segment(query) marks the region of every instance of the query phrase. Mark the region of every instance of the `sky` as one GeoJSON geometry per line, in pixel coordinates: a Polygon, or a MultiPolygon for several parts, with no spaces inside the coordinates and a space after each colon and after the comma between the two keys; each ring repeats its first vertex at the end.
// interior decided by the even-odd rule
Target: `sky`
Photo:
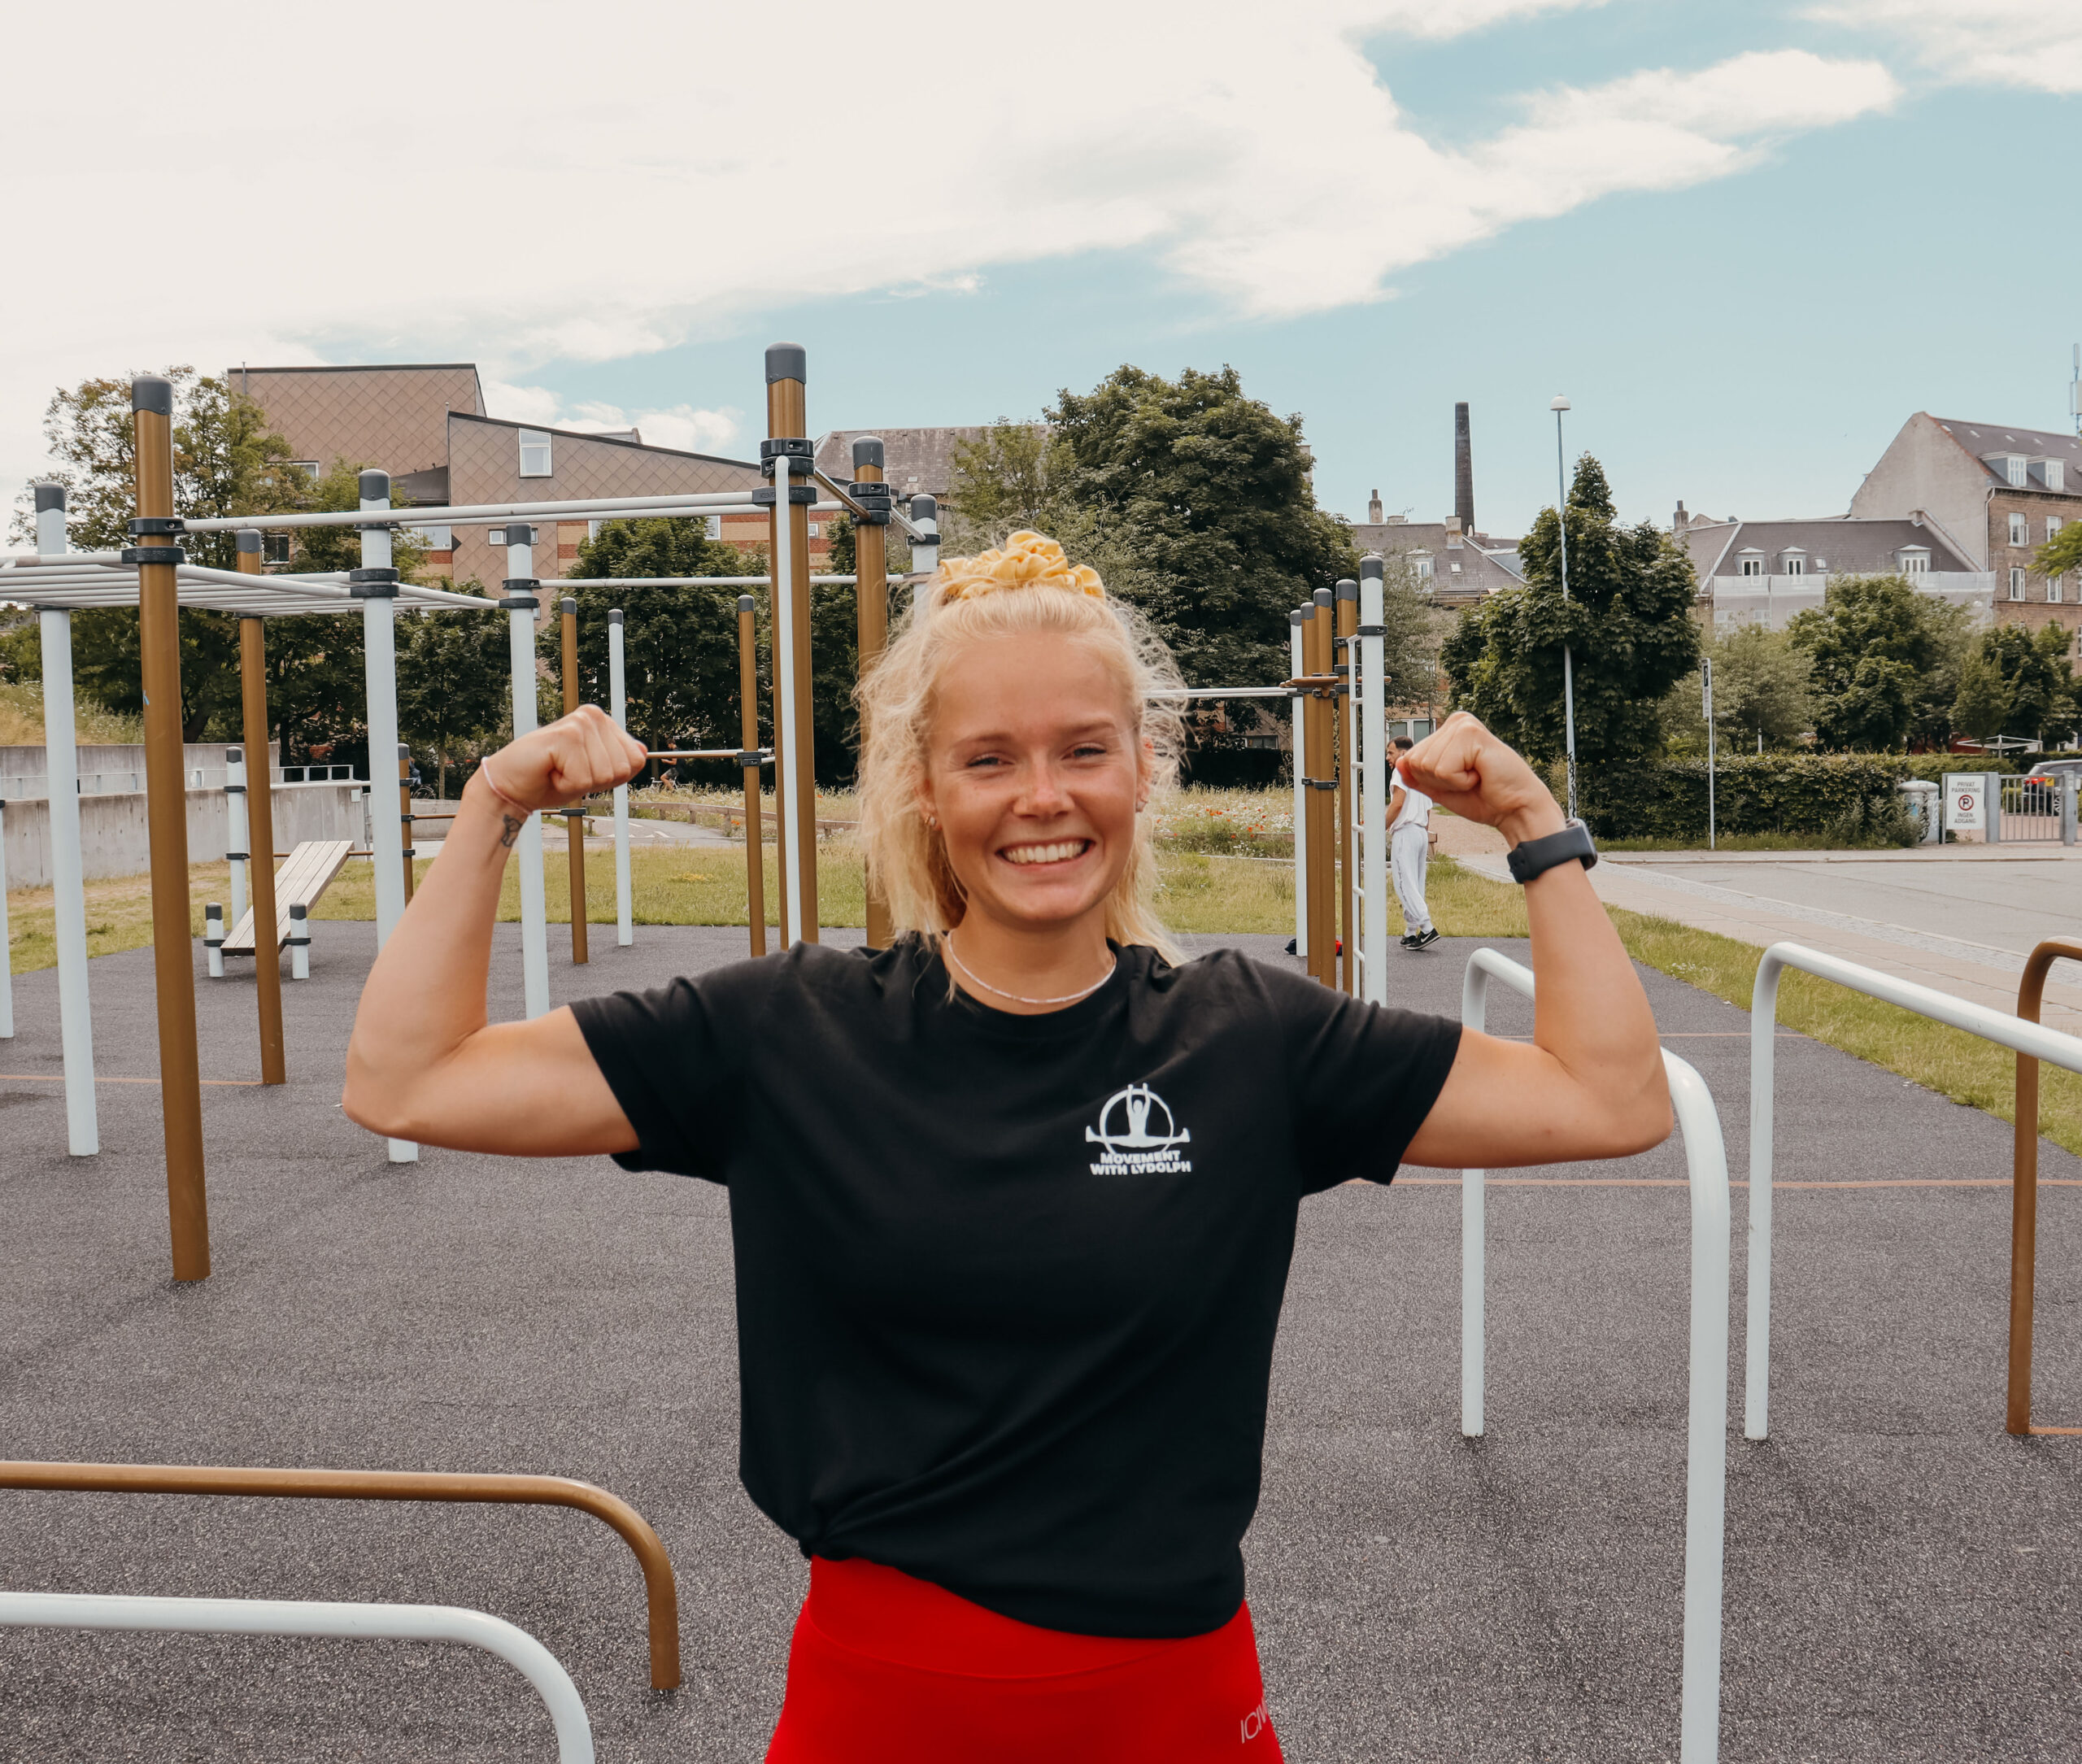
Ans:
{"type": "Polygon", "coordinates": [[[1667,521],[1674,506],[1753,519],[1836,512],[1912,412],[2066,429],[2071,349],[2082,333],[2082,234],[2067,196],[2082,119],[2082,4],[1977,0],[1061,0],[1039,10],[920,0],[900,10],[799,0],[786,10],[625,0],[482,9],[370,0],[344,14],[243,3],[77,0],[14,20],[0,152],[15,260],[0,349],[0,473],[18,485],[42,471],[41,412],[57,385],[165,366],[474,360],[493,414],[581,429],[640,425],[647,441],[745,455],[764,431],[761,350],[782,338],[808,346],[812,429],[965,424],[1039,416],[1060,389],[1087,390],[1124,362],[1163,374],[1233,364],[1250,394],[1303,420],[1323,506],[1362,519],[1370,492],[1416,520],[1451,513],[1453,403],[1471,403],[1479,525],[1515,535],[1555,494],[1554,395],[1570,399],[1565,446],[1602,459],[1626,516],[1667,521]]]}

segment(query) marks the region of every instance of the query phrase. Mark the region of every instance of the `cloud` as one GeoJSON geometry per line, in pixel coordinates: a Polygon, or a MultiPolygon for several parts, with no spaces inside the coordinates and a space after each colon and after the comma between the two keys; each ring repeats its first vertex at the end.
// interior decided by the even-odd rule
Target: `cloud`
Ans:
{"type": "Polygon", "coordinates": [[[735,407],[699,408],[686,403],[669,407],[629,409],[595,400],[568,406],[560,394],[547,388],[487,378],[482,381],[488,415],[507,420],[587,433],[616,432],[637,428],[647,444],[699,452],[725,453],[742,438],[743,412],[735,407]]]}
{"type": "MultiPolygon", "coordinates": [[[[620,359],[743,329],[756,313],[839,297],[977,290],[991,270],[1082,253],[1140,250],[1244,315],[1290,316],[1378,298],[1398,270],[1618,190],[1667,189],[1740,170],[1774,140],[1891,102],[1893,81],[1872,63],[1773,54],[1530,95],[1522,122],[1474,146],[1442,150],[1404,116],[1361,41],[1459,37],[1596,0],[1293,0],[1274,19],[1248,0],[1056,0],[1042,25],[1032,12],[917,0],[898,30],[863,30],[843,0],[803,0],[789,15],[648,0],[595,0],[583,38],[612,50],[576,58],[568,12],[543,0],[516,0],[490,33],[472,9],[368,0],[351,19],[225,0],[168,9],[130,0],[32,9],[12,27],[12,64],[64,75],[15,81],[0,122],[19,264],[0,359],[0,470],[27,473],[41,457],[33,426],[53,385],[129,368],[390,358],[472,359],[512,390],[510,412],[560,408],[529,380],[547,362],[620,359]],[[136,102],[105,54],[115,41],[159,97],[136,102]]],[[[714,442],[757,385],[674,386],[629,422],[714,442]]]]}
{"type": "Polygon", "coordinates": [[[1888,34],[1905,41],[1929,70],[1947,82],[2001,85],[2066,94],[2082,92],[2082,12],[2071,0],[2042,0],[2021,6],[2010,0],[1829,0],[1809,8],[1808,15],[1820,21],[1888,34]]]}

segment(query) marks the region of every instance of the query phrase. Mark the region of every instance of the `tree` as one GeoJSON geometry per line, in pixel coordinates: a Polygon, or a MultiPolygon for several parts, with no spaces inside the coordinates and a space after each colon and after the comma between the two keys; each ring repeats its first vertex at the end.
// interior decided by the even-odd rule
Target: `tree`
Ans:
{"type": "Polygon", "coordinates": [[[438,764],[438,795],[446,799],[448,769],[503,725],[511,726],[510,629],[505,615],[454,609],[401,616],[398,629],[398,711],[401,733],[408,743],[431,751],[438,764]]]}
{"type": "Polygon", "coordinates": [[[2001,733],[2010,716],[2012,701],[2000,666],[1993,657],[1978,647],[1961,669],[1958,689],[1951,711],[1952,726],[1973,740],[1984,743],[2001,733]]]}
{"type": "MultiPolygon", "coordinates": [[[[1054,430],[1036,481],[1047,499],[1042,508],[1071,560],[1097,568],[1113,593],[1141,611],[1170,647],[1189,682],[1208,686],[1270,683],[1286,671],[1287,614],[1316,588],[1357,572],[1348,529],[1316,507],[1300,417],[1281,417],[1244,394],[1235,370],[1184,372],[1175,382],[1123,366],[1087,395],[1064,390],[1046,416],[1054,430]]],[[[975,455],[954,487],[956,507],[999,506],[1008,512],[1029,494],[1019,425],[999,425],[987,450],[1000,477],[987,487],[978,474],[975,455]]]]}
{"type": "Polygon", "coordinates": [[[999,545],[1012,532],[1028,528],[1052,534],[1061,511],[1056,478],[1066,458],[1054,445],[1048,426],[1000,417],[979,442],[956,441],[949,451],[952,477],[947,536],[964,551],[999,545]]]}
{"type": "Polygon", "coordinates": [[[1696,592],[1691,561],[1653,522],[1630,528],[1619,525],[1608,481],[1599,463],[1587,453],[1579,460],[1566,506],[1569,600],[1561,598],[1562,516],[1544,509],[1518,548],[1526,568],[1525,586],[1498,592],[1464,613],[1441,653],[1455,708],[1470,710],[1531,757],[1551,760],[1566,751],[1562,647],[1571,650],[1578,757],[1592,762],[1647,757],[1660,751],[1663,739],[1661,703],[1671,686],[1697,665],[1701,639],[1691,612],[1696,592]]]}
{"type": "Polygon", "coordinates": [[[1852,751],[1886,751],[1904,747],[1912,734],[1941,743],[1959,688],[1958,670],[1967,614],[1918,590],[1905,577],[1834,577],[1827,584],[1823,606],[1795,615],[1787,625],[1789,639],[1813,658],[1816,739],[1823,747],[1852,751]]]}
{"type": "Polygon", "coordinates": [[[2051,739],[2074,730],[2077,716],[2075,686],[2068,656],[2069,634],[2062,626],[2046,625],[2034,632],[2022,625],[2004,625],[1981,633],[1962,673],[1960,698],[1975,712],[1973,723],[1957,718],[1961,730],[1983,740],[1997,734],[2026,741],[2051,739]],[[1967,685],[1971,676],[1974,690],[1970,701],[1967,685]]]}
{"type": "MultiPolygon", "coordinates": [[[[578,650],[581,695],[602,707],[609,703],[607,612],[618,607],[624,613],[628,725],[631,734],[651,748],[736,748],[739,746],[737,587],[655,586],[618,582],[572,590],[579,603],[578,650]]],[[[764,568],[764,558],[708,537],[702,519],[660,517],[610,521],[580,547],[574,573],[581,577],[751,575],[764,568]]],[[[558,621],[552,617],[539,633],[540,651],[555,665],[561,647],[558,621]]],[[[769,667],[761,647],[761,743],[770,738],[770,724],[763,719],[769,667]]]]}
{"type": "Polygon", "coordinates": [[[2049,579],[2082,569],[2082,520],[2070,519],[2062,526],[2058,533],[2039,548],[2033,559],[2033,566],[2038,573],[2049,579]]]}
{"type": "MultiPolygon", "coordinates": [[[[1793,645],[1784,633],[1758,623],[1745,623],[1708,638],[1705,650],[1713,664],[1715,725],[1723,744],[1786,748],[1813,727],[1812,663],[1808,653],[1793,645]]],[[[1704,755],[1706,749],[1701,674],[1696,669],[1666,695],[1662,712],[1666,738],[1678,750],[1704,755]]]]}

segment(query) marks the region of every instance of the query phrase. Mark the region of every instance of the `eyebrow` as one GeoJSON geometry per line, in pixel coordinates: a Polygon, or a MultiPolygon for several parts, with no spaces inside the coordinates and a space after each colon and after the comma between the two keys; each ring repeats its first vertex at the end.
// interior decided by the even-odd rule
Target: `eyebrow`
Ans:
{"type": "MultiPolygon", "coordinates": [[[[1076,725],[1057,738],[1071,740],[1082,739],[1097,732],[1116,735],[1122,733],[1121,724],[1112,719],[1097,719],[1085,724],[1076,725]]],[[[1008,741],[1016,738],[1010,731],[998,730],[960,737],[952,745],[962,746],[1008,741]]]]}

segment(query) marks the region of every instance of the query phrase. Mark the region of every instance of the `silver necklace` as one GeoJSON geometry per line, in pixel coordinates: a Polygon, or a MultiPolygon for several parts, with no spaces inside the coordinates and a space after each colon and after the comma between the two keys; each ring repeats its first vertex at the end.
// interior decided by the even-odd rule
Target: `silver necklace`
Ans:
{"type": "Polygon", "coordinates": [[[1036,998],[1013,993],[997,987],[985,981],[965,963],[953,948],[951,934],[942,940],[942,947],[957,968],[977,985],[998,997],[1026,1004],[1040,1006],[1063,1005],[1078,1002],[1095,991],[1110,978],[1117,964],[1117,956],[1113,957],[1105,973],[1091,985],[1075,992],[1057,997],[1036,998]]]}

